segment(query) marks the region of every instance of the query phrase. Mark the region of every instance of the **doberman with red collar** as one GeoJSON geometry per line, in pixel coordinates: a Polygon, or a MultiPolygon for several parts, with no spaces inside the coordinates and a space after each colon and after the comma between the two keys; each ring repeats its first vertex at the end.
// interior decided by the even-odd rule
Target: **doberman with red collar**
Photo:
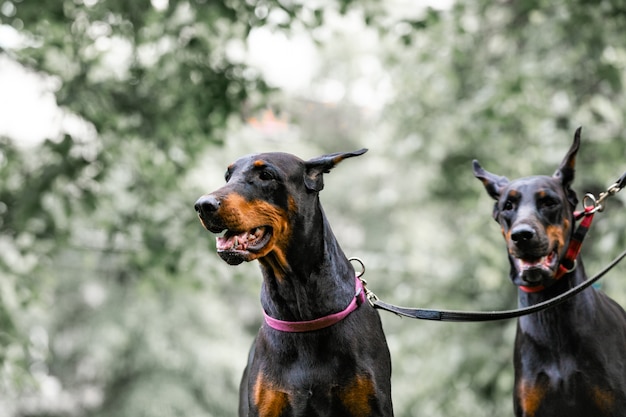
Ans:
{"type": "MultiPolygon", "coordinates": [[[[570,300],[553,308],[522,317],[518,321],[514,355],[515,382],[514,391],[514,407],[516,416],[535,417],[626,416],[626,313],[617,303],[595,288],[590,288],[570,300]]],[[[528,306],[552,298],[587,279],[580,256],[570,265],[562,266],[575,229],[574,209],[577,203],[576,194],[570,187],[574,179],[575,161],[580,142],[580,127],[576,132],[572,146],[553,176],[532,176],[510,181],[506,178],[487,172],[474,160],[474,175],[481,180],[490,196],[496,200],[493,215],[501,227],[506,243],[510,265],[510,278],[519,288],[519,305],[528,306]]]]}
{"type": "Polygon", "coordinates": [[[323,176],[344,159],[364,154],[366,149],[354,152],[330,154],[306,161],[287,153],[265,153],[242,157],[228,167],[225,186],[200,198],[194,206],[204,227],[214,233],[226,232],[216,240],[219,257],[232,265],[258,259],[263,275],[261,301],[265,319],[253,344],[241,383],[239,416],[283,417],[296,416],[392,416],[390,356],[378,313],[367,303],[361,281],[355,278],[355,271],[336,240],[319,201],[319,193],[324,185],[323,176]]]}

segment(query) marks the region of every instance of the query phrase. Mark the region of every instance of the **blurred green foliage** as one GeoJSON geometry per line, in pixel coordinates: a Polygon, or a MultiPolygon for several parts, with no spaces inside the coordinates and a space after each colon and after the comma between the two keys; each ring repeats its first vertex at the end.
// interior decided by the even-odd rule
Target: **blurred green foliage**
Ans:
{"type": "MultiPolygon", "coordinates": [[[[626,12],[620,1],[518,2],[473,1],[456,3],[450,10],[400,14],[379,2],[336,1],[325,5],[278,1],[84,1],[31,2],[10,0],[1,7],[0,22],[19,30],[24,46],[0,52],[30,69],[53,77],[58,105],[88,126],[82,134],[67,133],[26,149],[6,137],[0,143],[0,408],[7,416],[222,416],[235,414],[238,384],[252,338],[260,321],[258,298],[260,274],[255,264],[228,267],[215,256],[211,237],[198,225],[191,205],[199,195],[220,185],[224,167],[240,154],[270,149],[294,152],[305,158],[326,152],[370,147],[369,154],[339,167],[327,178],[322,200],[346,254],[364,259],[370,286],[382,299],[402,305],[480,310],[507,309],[515,306],[515,291],[508,281],[507,256],[491,214],[492,202],[471,174],[471,160],[477,157],[488,170],[513,178],[537,173],[551,174],[567,149],[577,125],[584,128],[575,189],[597,193],[623,172],[626,152],[626,72],[626,12]],[[380,114],[342,100],[330,106],[283,94],[267,85],[258,70],[229,54],[229,46],[244,45],[253,28],[314,33],[333,15],[358,15],[377,44],[364,51],[381,61],[394,96],[380,114]],[[297,131],[282,136],[255,132],[244,120],[266,105],[286,116],[297,131]]],[[[393,385],[396,416],[498,416],[511,414],[513,322],[466,324],[414,322],[383,314],[394,366],[393,385]]],[[[584,249],[587,268],[593,274],[626,244],[626,224],[620,216],[624,199],[620,195],[596,221],[584,249]]],[[[350,33],[336,28],[318,44],[322,61],[317,79],[334,78],[350,84],[362,46],[350,33]]],[[[626,286],[616,271],[604,280],[604,289],[626,305],[626,286]]]]}

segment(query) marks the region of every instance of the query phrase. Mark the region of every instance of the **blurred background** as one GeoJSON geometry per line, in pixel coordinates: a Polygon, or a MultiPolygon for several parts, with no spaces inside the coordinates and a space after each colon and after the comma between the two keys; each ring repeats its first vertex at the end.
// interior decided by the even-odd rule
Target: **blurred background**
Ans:
{"type": "MultiPolygon", "coordinates": [[[[370,148],[365,156],[348,160],[328,175],[321,199],[346,254],[364,259],[370,288],[388,302],[407,306],[478,310],[516,308],[516,290],[508,280],[508,263],[499,228],[491,218],[492,202],[470,171],[475,157],[490,171],[513,178],[534,174],[552,174],[569,147],[576,127],[584,126],[575,187],[580,192],[601,192],[626,169],[626,6],[622,0],[499,1],[207,0],[60,0],[54,1],[2,0],[0,8],[0,416],[46,417],[235,416],[238,385],[252,339],[261,322],[258,296],[261,278],[256,262],[230,268],[215,255],[215,238],[200,226],[192,206],[197,197],[222,185],[225,167],[243,153],[285,150],[306,159],[330,152],[370,148]]],[[[463,324],[413,321],[382,313],[394,367],[392,384],[396,416],[512,416],[512,356],[515,321],[463,324]]],[[[619,194],[596,219],[584,246],[587,269],[592,275],[626,246],[625,196],[619,194]]],[[[603,279],[602,288],[626,306],[624,265],[603,279]]]]}

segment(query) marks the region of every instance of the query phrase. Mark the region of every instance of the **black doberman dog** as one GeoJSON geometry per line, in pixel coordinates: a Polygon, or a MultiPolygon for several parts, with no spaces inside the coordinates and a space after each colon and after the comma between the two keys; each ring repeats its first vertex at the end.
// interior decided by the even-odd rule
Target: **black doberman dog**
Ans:
{"type": "MultiPolygon", "coordinates": [[[[626,416],[626,313],[617,303],[595,288],[589,288],[570,300],[553,308],[522,317],[518,321],[514,355],[515,382],[514,391],[514,407],[516,415],[529,417],[626,416]]],[[[531,176],[512,181],[486,171],[474,160],[474,175],[481,180],[490,196],[496,200],[493,215],[500,225],[506,242],[510,264],[510,278],[519,288],[519,305],[524,306],[532,305],[558,295],[587,279],[580,256],[575,259],[574,268],[558,273],[559,265],[563,262],[575,228],[574,210],[577,203],[576,194],[570,187],[574,179],[575,161],[580,142],[580,127],[576,132],[572,146],[553,176],[531,176]]]]}
{"type": "Polygon", "coordinates": [[[204,227],[214,233],[226,233],[217,239],[217,252],[231,266],[258,259],[263,277],[261,299],[265,319],[253,344],[241,383],[239,416],[285,417],[295,416],[392,416],[390,356],[378,313],[365,301],[363,285],[355,276],[354,269],[337,242],[319,201],[319,193],[324,185],[323,176],[344,159],[364,154],[366,149],[354,152],[329,154],[307,161],[287,153],[264,153],[242,157],[228,167],[225,186],[200,198],[194,206],[204,227]]]}

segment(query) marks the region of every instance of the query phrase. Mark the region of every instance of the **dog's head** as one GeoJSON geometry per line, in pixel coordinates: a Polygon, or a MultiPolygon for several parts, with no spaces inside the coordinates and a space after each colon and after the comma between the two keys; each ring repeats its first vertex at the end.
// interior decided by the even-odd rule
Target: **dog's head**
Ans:
{"type": "MultiPolygon", "coordinates": [[[[288,153],[266,153],[244,156],[229,166],[225,174],[226,184],[217,190],[202,196],[195,202],[195,209],[203,226],[212,233],[223,235],[217,237],[217,252],[228,264],[235,265],[256,259],[267,262],[269,267],[276,271],[288,271],[287,253],[294,240],[307,235],[314,216],[321,216],[318,206],[318,193],[324,188],[323,174],[328,172],[344,159],[364,154],[368,149],[362,149],[358,151],[325,155],[306,161],[288,153]]],[[[304,246],[309,242],[301,242],[304,246]]]]}
{"type": "Polygon", "coordinates": [[[530,288],[540,286],[554,278],[562,258],[565,256],[573,228],[573,212],[577,202],[576,194],[570,187],[574,179],[576,153],[579,149],[581,128],[575,134],[573,143],[559,167],[552,176],[532,176],[510,181],[505,177],[493,174],[483,169],[478,162],[474,161],[474,174],[483,184],[488,194],[496,201],[493,212],[494,219],[499,223],[506,242],[511,268],[510,277],[516,285],[530,288]]]}

